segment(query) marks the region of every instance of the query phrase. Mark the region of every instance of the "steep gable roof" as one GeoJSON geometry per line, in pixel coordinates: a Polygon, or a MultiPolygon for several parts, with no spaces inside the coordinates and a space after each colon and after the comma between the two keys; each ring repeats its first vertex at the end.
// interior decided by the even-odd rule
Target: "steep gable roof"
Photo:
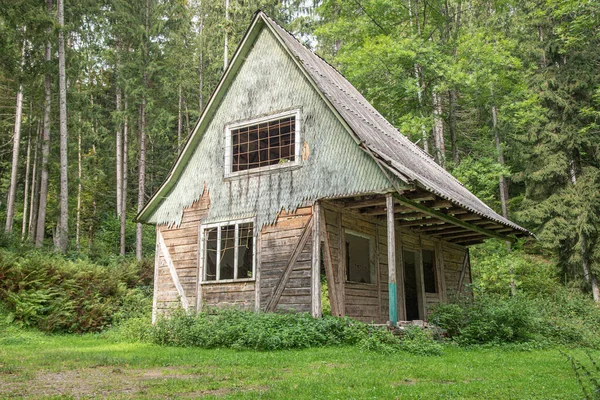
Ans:
{"type": "Polygon", "coordinates": [[[500,216],[468,190],[462,184],[392,125],[334,68],[302,44],[297,39],[264,13],[259,11],[255,17],[233,58],[229,68],[224,74],[179,158],[165,181],[137,217],[138,220],[146,220],[177,180],[201,136],[202,126],[207,121],[227,87],[228,82],[235,74],[243,57],[251,50],[252,41],[261,29],[257,26],[263,24],[272,31],[284,48],[293,58],[307,77],[362,148],[375,158],[382,168],[406,183],[420,187],[480,216],[509,227],[518,232],[529,234],[527,230],[500,216]]]}
{"type": "Polygon", "coordinates": [[[525,233],[529,233],[527,230],[499,215],[473,194],[448,172],[434,161],[430,156],[401,133],[378,112],[343,75],[317,55],[300,43],[297,39],[264,13],[260,14],[264,18],[289,50],[298,60],[319,88],[362,143],[383,161],[382,165],[405,182],[415,184],[447,200],[476,214],[525,233]]]}

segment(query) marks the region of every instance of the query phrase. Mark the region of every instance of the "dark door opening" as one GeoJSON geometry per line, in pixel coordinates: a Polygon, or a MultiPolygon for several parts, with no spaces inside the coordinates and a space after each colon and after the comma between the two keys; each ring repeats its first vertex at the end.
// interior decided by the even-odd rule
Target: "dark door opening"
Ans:
{"type": "Polygon", "coordinates": [[[406,313],[406,318],[408,321],[420,319],[419,313],[419,309],[417,285],[417,276],[416,272],[417,262],[416,253],[412,251],[407,251],[403,251],[404,286],[406,313]]]}

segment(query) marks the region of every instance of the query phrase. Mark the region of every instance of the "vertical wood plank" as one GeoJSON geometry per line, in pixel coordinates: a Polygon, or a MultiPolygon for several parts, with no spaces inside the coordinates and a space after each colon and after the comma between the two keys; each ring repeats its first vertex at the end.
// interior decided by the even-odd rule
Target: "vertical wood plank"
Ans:
{"type": "Polygon", "coordinates": [[[311,284],[311,291],[312,301],[311,312],[313,317],[318,318],[322,317],[321,292],[320,269],[321,261],[320,256],[321,240],[320,205],[318,201],[316,201],[313,206],[313,218],[314,220],[312,230],[312,261],[311,284]]]}
{"type": "Polygon", "coordinates": [[[396,257],[395,234],[394,203],[392,194],[387,194],[386,197],[387,219],[387,230],[388,252],[388,270],[389,278],[388,282],[389,298],[389,323],[392,327],[396,326],[398,321],[397,306],[396,266],[396,257]]]}
{"type": "Polygon", "coordinates": [[[397,228],[396,233],[397,265],[395,268],[399,265],[398,282],[398,293],[399,315],[402,321],[407,321],[406,306],[405,288],[404,259],[404,247],[402,231],[397,228]]]}
{"type": "Polygon", "coordinates": [[[196,313],[202,312],[202,291],[203,291],[201,283],[203,279],[204,275],[204,237],[202,231],[202,226],[203,225],[199,224],[198,229],[198,263],[196,287],[196,313]]]}
{"type": "Polygon", "coordinates": [[[153,287],[154,285],[153,294],[152,319],[152,324],[155,324],[157,317],[158,290],[158,271],[160,264],[159,260],[160,258],[158,238],[159,232],[159,228],[160,227],[156,226],[156,236],[155,255],[154,278],[153,287]]]}
{"type": "Polygon", "coordinates": [[[435,241],[435,250],[437,271],[437,275],[438,287],[440,292],[439,294],[440,298],[440,302],[446,302],[447,300],[446,290],[445,267],[445,263],[443,255],[443,245],[441,241],[435,241]]]}
{"type": "Polygon", "coordinates": [[[340,316],[345,316],[345,295],[346,267],[345,263],[346,261],[346,250],[344,233],[342,223],[342,216],[341,212],[336,212],[337,223],[338,227],[338,269],[338,290],[339,308],[340,316]]]}
{"type": "Polygon", "coordinates": [[[262,245],[261,240],[262,242],[261,234],[259,233],[256,238],[255,249],[254,267],[255,285],[255,311],[257,312],[261,311],[261,303],[260,305],[261,293],[260,287],[261,285],[260,277],[261,269],[260,267],[261,263],[261,251],[262,245]]]}
{"type": "Polygon", "coordinates": [[[415,252],[417,259],[415,264],[416,274],[417,292],[419,316],[422,321],[427,319],[425,310],[426,302],[425,289],[424,284],[424,280],[422,256],[422,250],[420,250],[415,252]]]}

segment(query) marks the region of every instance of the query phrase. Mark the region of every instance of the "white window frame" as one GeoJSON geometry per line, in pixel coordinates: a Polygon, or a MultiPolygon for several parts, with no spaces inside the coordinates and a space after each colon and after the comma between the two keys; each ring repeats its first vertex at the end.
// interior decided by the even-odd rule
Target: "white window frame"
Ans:
{"type": "Polygon", "coordinates": [[[344,248],[343,252],[344,260],[344,269],[346,269],[346,264],[348,255],[345,249],[346,235],[348,234],[363,238],[369,240],[369,269],[370,267],[369,274],[371,282],[367,283],[348,280],[348,275],[346,270],[345,273],[345,283],[368,285],[378,285],[377,266],[375,256],[375,237],[371,235],[345,228],[344,229],[344,248]]]}
{"type": "Polygon", "coordinates": [[[224,177],[226,178],[252,174],[268,171],[286,169],[292,167],[298,167],[301,163],[301,154],[302,150],[301,141],[301,117],[300,109],[295,109],[282,112],[242,122],[229,124],[225,126],[225,144],[224,177]],[[232,150],[232,131],[237,129],[272,121],[285,118],[295,116],[295,125],[294,160],[280,164],[276,164],[239,171],[232,172],[232,163],[233,159],[232,150]]]}
{"type": "Polygon", "coordinates": [[[257,243],[257,237],[253,232],[252,263],[252,278],[237,278],[238,270],[239,224],[252,223],[254,229],[255,219],[253,218],[244,219],[227,221],[205,224],[200,225],[199,244],[200,280],[200,284],[214,284],[232,282],[248,282],[256,280],[256,275],[257,253],[256,249],[257,243]],[[220,263],[221,241],[221,227],[235,225],[235,233],[234,239],[235,243],[234,256],[234,279],[220,279],[220,263]],[[217,228],[217,251],[216,280],[207,280],[205,267],[207,254],[206,242],[207,238],[205,234],[206,229],[217,228]]]}

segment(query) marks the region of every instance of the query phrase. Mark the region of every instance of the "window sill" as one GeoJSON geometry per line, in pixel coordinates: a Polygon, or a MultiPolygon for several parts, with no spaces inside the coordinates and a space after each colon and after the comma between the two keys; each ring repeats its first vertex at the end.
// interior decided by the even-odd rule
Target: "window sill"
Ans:
{"type": "Polygon", "coordinates": [[[375,288],[377,287],[377,283],[369,283],[361,282],[347,281],[346,279],[345,284],[356,286],[372,287],[375,288]]]}
{"type": "Polygon", "coordinates": [[[275,164],[271,166],[264,167],[236,172],[228,173],[224,175],[224,181],[227,181],[239,179],[247,177],[251,177],[270,174],[273,173],[299,169],[302,165],[298,162],[290,162],[286,163],[280,164],[275,164]]]}
{"type": "Polygon", "coordinates": [[[214,285],[225,284],[238,283],[242,283],[255,282],[255,278],[247,278],[243,279],[229,279],[209,281],[202,281],[198,284],[203,285],[214,285]]]}

